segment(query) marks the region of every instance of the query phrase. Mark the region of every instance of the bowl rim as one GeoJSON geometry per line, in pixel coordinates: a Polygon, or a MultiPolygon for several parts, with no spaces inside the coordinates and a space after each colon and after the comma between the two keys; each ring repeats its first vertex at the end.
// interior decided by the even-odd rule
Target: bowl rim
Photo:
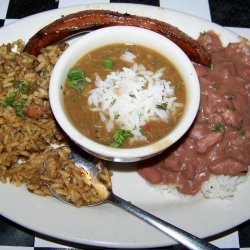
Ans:
{"type": "Polygon", "coordinates": [[[106,160],[119,161],[136,161],[147,158],[160,153],[177,141],[184,135],[192,124],[198,111],[200,99],[200,87],[198,77],[192,63],[184,52],[178,46],[168,39],[159,34],[152,31],[137,27],[125,26],[113,26],[99,29],[81,37],[70,45],[62,54],[55,65],[51,77],[49,87],[49,96],[51,108],[57,122],[64,131],[72,140],[86,151],[98,157],[106,160]],[[168,55],[165,55],[169,60],[177,68],[185,83],[186,89],[186,102],[183,114],[177,125],[165,136],[161,139],[151,144],[145,146],[129,148],[115,148],[101,144],[90,139],[84,135],[71,123],[64,107],[61,88],[65,81],[68,70],[85,54],[95,48],[101,47],[110,44],[110,39],[115,43],[127,43],[132,43],[148,47],[152,44],[141,38],[146,38],[157,43],[160,47],[155,48],[155,43],[153,49],[163,54],[163,51],[169,51],[168,55]],[[92,48],[83,53],[77,52],[83,50],[84,45],[92,48]],[[174,61],[169,57],[169,53],[176,54],[173,56],[179,60],[174,61]],[[111,38],[100,42],[99,38],[103,38],[106,36],[111,38]],[[180,65],[175,65],[179,63],[186,66],[180,69],[180,65]],[[191,85],[192,80],[192,92],[190,89],[191,85]],[[64,79],[63,83],[59,79],[64,79]],[[141,41],[136,43],[135,40],[141,41]],[[140,33],[140,39],[138,35],[140,33]],[[118,36],[122,34],[124,36],[118,36]]]}

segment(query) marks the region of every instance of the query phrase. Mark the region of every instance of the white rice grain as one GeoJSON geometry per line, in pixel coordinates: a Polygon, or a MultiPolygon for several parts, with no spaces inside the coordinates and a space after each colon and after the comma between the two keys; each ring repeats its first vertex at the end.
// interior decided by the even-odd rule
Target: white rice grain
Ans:
{"type": "MultiPolygon", "coordinates": [[[[104,81],[98,76],[96,76],[95,88],[91,90],[88,99],[88,103],[91,107],[91,110],[95,112],[99,112],[100,119],[105,125],[108,132],[112,130],[116,124],[122,129],[128,130],[135,136],[130,139],[130,144],[137,140],[145,141],[146,137],[139,132],[141,127],[151,120],[161,120],[167,123],[171,115],[175,114],[178,108],[183,107],[183,103],[178,103],[174,94],[174,86],[168,81],[161,79],[165,69],[161,68],[157,72],[147,71],[144,65],[133,63],[129,68],[124,66],[121,71],[111,72],[104,81]],[[165,102],[167,106],[166,110],[160,109],[159,106],[165,102]]],[[[126,54],[127,58],[132,55],[126,54]]]]}

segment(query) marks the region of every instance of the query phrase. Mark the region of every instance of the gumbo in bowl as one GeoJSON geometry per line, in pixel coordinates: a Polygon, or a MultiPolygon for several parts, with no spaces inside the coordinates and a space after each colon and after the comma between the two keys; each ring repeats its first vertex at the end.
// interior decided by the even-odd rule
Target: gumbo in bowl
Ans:
{"type": "Polygon", "coordinates": [[[58,61],[53,71],[50,86],[50,99],[52,110],[59,124],[72,140],[88,152],[100,158],[113,161],[130,162],[146,159],[163,151],[179,139],[188,129],[192,123],[198,110],[200,94],[198,79],[192,63],[181,49],[169,40],[154,32],[137,27],[118,26],[99,29],[80,38],[65,51],[58,61]]]}
{"type": "Polygon", "coordinates": [[[182,116],[185,103],[185,88],[182,77],[175,67],[162,55],[148,48],[133,44],[114,44],[99,48],[84,55],[69,71],[66,82],[63,86],[63,99],[66,111],[69,118],[77,129],[87,137],[99,143],[113,147],[134,147],[147,145],[156,141],[167,135],[175,126],[182,116]]]}

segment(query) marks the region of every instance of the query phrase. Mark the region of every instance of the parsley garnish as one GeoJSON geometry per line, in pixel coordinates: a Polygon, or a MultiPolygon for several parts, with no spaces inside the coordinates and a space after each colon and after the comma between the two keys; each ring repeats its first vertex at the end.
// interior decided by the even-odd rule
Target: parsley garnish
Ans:
{"type": "Polygon", "coordinates": [[[22,111],[23,108],[27,106],[26,100],[24,100],[21,98],[21,94],[28,94],[29,90],[30,83],[25,81],[14,81],[12,85],[14,89],[18,89],[17,90],[16,92],[9,92],[4,101],[4,107],[8,107],[9,106],[13,108],[18,116],[22,119],[20,120],[25,120],[26,118],[23,112],[22,111]]]}
{"type": "Polygon", "coordinates": [[[112,69],[113,65],[113,62],[111,60],[107,59],[106,59],[104,60],[103,61],[103,65],[105,69],[112,69]]]}
{"type": "Polygon", "coordinates": [[[221,132],[224,128],[224,127],[221,122],[217,122],[214,127],[213,131],[216,132],[221,132]]]}
{"type": "Polygon", "coordinates": [[[159,62],[155,59],[153,60],[152,61],[152,65],[155,65],[159,62]]]}
{"type": "Polygon", "coordinates": [[[111,106],[113,106],[116,101],[116,99],[113,99],[111,103],[111,106]]]}
{"type": "Polygon", "coordinates": [[[183,87],[183,83],[182,82],[178,82],[176,85],[176,89],[178,90],[182,88],[183,87]]]}
{"type": "Polygon", "coordinates": [[[127,138],[132,137],[133,137],[133,134],[128,130],[124,130],[121,129],[117,130],[113,137],[114,141],[112,142],[110,146],[116,148],[121,146],[127,138]]]}
{"type": "Polygon", "coordinates": [[[239,131],[240,138],[243,138],[245,135],[245,131],[241,130],[242,131],[239,131]]]}
{"type": "Polygon", "coordinates": [[[146,131],[142,129],[140,129],[139,132],[143,135],[145,135],[146,131]]]}
{"type": "Polygon", "coordinates": [[[199,33],[201,37],[202,36],[206,34],[206,31],[201,32],[199,33]]]}
{"type": "Polygon", "coordinates": [[[159,105],[156,105],[156,108],[159,109],[166,110],[167,106],[167,103],[163,103],[159,105]]]}
{"type": "Polygon", "coordinates": [[[68,79],[66,83],[66,86],[73,89],[78,91],[82,91],[84,90],[89,78],[85,76],[85,75],[82,69],[78,68],[79,69],[71,69],[68,74],[68,79]]]}

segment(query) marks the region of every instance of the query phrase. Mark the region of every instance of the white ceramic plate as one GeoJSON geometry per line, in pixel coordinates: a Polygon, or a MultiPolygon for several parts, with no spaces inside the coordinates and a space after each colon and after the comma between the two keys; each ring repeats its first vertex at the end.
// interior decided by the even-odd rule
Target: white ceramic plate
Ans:
{"type": "MultiPolygon", "coordinates": [[[[0,214],[28,228],[46,235],[78,243],[107,247],[140,248],[173,245],[174,241],[127,213],[109,204],[88,208],[75,208],[50,197],[43,198],[27,192],[25,187],[17,188],[13,185],[0,183],[0,214]]],[[[115,193],[153,214],[200,237],[207,237],[229,229],[249,219],[250,215],[250,198],[249,194],[250,186],[250,180],[239,186],[235,198],[228,200],[212,199],[208,200],[198,197],[190,200],[175,198],[171,195],[161,194],[155,189],[147,185],[141,177],[137,174],[132,166],[114,164],[113,188],[115,193]]],[[[108,9],[156,18],[173,24],[196,39],[200,32],[212,29],[220,35],[224,45],[238,40],[238,36],[224,28],[207,21],[185,14],[157,7],[125,4],[106,4],[102,5],[87,5],[49,11],[25,18],[0,29],[0,44],[20,39],[27,41],[37,30],[63,15],[86,9],[108,9]]]]}

